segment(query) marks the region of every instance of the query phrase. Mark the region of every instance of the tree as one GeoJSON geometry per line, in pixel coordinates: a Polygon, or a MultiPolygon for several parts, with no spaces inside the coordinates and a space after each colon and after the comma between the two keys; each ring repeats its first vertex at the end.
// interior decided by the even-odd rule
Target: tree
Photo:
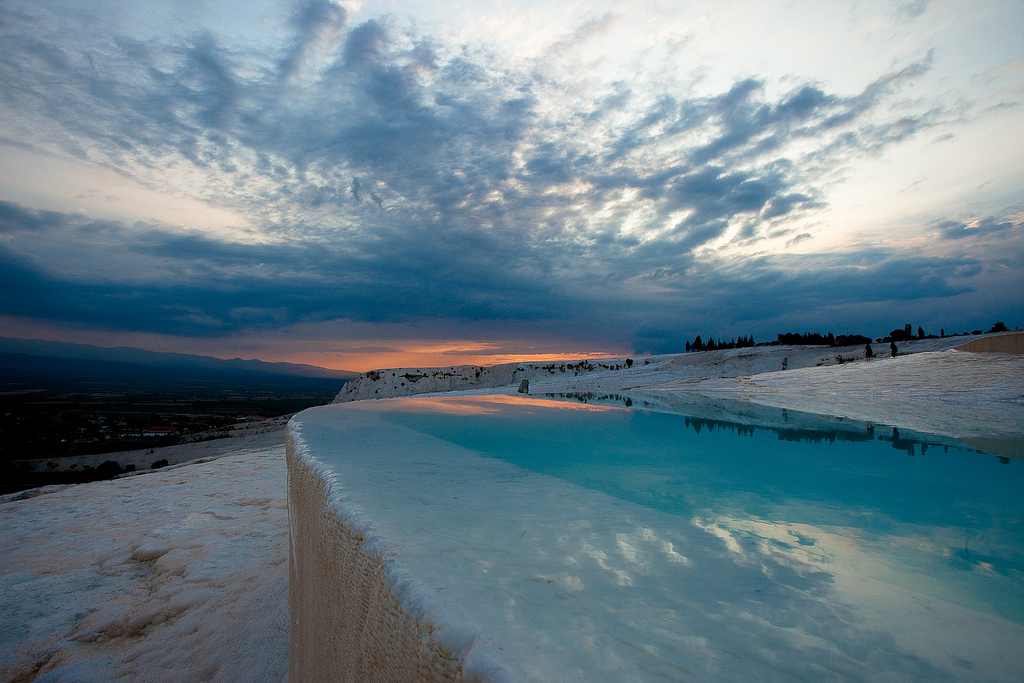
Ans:
{"type": "Polygon", "coordinates": [[[989,331],[991,333],[1008,331],[1007,326],[1002,322],[996,322],[989,331]]]}
{"type": "Polygon", "coordinates": [[[892,341],[907,341],[913,338],[913,336],[909,328],[909,324],[903,329],[895,329],[890,332],[889,336],[892,341]]]}

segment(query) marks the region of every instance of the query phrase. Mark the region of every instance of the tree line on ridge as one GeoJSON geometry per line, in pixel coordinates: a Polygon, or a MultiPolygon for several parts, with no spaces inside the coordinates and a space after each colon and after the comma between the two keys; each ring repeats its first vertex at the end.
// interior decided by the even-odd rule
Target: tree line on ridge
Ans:
{"type": "MultiPolygon", "coordinates": [[[[916,335],[908,322],[902,329],[894,329],[887,336],[873,339],[859,334],[843,335],[823,334],[815,332],[778,334],[775,341],[755,343],[753,336],[742,336],[728,340],[722,339],[716,340],[711,336],[705,341],[698,334],[693,341],[686,341],[686,351],[704,351],[775,345],[817,345],[835,347],[862,345],[872,343],[904,342],[916,339],[926,339],[943,338],[947,336],[943,328],[938,335],[925,333],[923,327],[918,326],[916,335]]],[[[1008,331],[1007,326],[1002,322],[997,322],[988,331],[989,333],[1008,331]]],[[[963,336],[982,334],[982,330],[978,329],[971,332],[964,332],[963,336]]],[[[954,333],[948,336],[961,336],[954,333]]]]}

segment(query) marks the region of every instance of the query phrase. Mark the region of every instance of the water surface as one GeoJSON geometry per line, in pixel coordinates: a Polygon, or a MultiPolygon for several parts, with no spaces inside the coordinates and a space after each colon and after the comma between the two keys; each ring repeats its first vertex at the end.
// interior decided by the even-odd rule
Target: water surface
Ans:
{"type": "Polygon", "coordinates": [[[732,536],[745,536],[836,570],[846,570],[1024,624],[1024,461],[981,453],[948,438],[903,432],[893,427],[821,419],[818,426],[804,414],[800,427],[743,424],[727,411],[712,418],[705,409],[699,417],[641,409],[642,402],[619,396],[618,406],[597,405],[578,396],[545,401],[504,396],[402,401],[385,419],[512,464],[679,517],[687,522],[727,530],[732,536]]]}

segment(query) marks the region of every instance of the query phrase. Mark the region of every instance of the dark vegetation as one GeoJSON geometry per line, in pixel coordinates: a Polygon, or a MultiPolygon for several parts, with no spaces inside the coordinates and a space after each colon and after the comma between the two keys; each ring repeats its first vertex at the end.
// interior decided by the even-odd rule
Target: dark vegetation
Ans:
{"type": "MultiPolygon", "coordinates": [[[[814,332],[778,334],[775,341],[757,343],[756,346],[781,345],[816,345],[836,347],[865,345],[873,342],[878,343],[903,342],[918,339],[926,339],[943,338],[947,336],[962,336],[956,334],[946,335],[944,328],[938,335],[932,333],[928,335],[920,325],[915,333],[908,322],[903,328],[893,330],[886,336],[873,339],[859,334],[835,335],[831,332],[824,334],[814,332]]],[[[716,342],[711,336],[704,342],[699,334],[692,342],[686,341],[686,351],[703,351],[749,347],[755,346],[753,336],[744,336],[726,341],[722,338],[716,342]]],[[[991,333],[1009,331],[1004,322],[997,322],[987,331],[991,333]]],[[[963,332],[963,336],[982,334],[982,330],[978,329],[971,332],[963,332]]]]}
{"type": "MultiPolygon", "coordinates": [[[[256,422],[330,402],[346,380],[199,369],[192,371],[109,361],[95,361],[0,353],[0,491],[9,490],[15,473],[11,460],[43,459],[151,448],[227,435],[227,427],[240,422],[256,422]]],[[[110,478],[125,471],[114,459],[96,467],[52,476],[54,484],[110,478]]]]}
{"type": "Polygon", "coordinates": [[[713,337],[709,336],[706,342],[698,335],[693,342],[686,342],[686,351],[700,351],[751,347],[755,346],[753,336],[741,336],[738,340],[734,339],[727,342],[722,339],[716,342],[713,337]]]}
{"type": "MultiPolygon", "coordinates": [[[[553,363],[539,367],[550,374],[572,372],[578,374],[581,372],[589,372],[599,368],[609,370],[620,370],[623,368],[631,368],[634,363],[633,358],[628,358],[622,363],[617,363],[613,364],[597,361],[593,362],[587,361],[581,361],[577,363],[553,363]]],[[[523,367],[518,370],[523,371],[523,367]]]]}

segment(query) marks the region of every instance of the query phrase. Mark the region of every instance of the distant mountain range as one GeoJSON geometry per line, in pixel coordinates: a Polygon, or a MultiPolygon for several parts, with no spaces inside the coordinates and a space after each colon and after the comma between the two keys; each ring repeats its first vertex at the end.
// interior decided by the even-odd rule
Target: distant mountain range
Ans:
{"type": "Polygon", "coordinates": [[[18,356],[31,358],[22,358],[26,365],[38,365],[46,358],[95,362],[120,363],[200,374],[204,372],[232,373],[335,379],[349,379],[359,376],[357,372],[328,369],[312,365],[237,359],[225,360],[212,357],[188,354],[156,352],[130,347],[120,347],[108,348],[82,344],[0,337],[0,354],[7,356],[0,365],[10,367],[19,362],[18,356]]]}

